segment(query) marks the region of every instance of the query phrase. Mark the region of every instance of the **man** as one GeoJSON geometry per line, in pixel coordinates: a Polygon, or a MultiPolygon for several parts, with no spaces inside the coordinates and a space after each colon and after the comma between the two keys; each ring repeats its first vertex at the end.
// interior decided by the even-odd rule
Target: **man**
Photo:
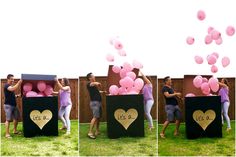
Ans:
{"type": "Polygon", "coordinates": [[[178,104],[177,97],[179,97],[180,99],[181,93],[175,92],[173,88],[171,87],[172,83],[171,78],[168,76],[164,78],[164,82],[165,84],[162,90],[162,92],[164,95],[166,103],[165,108],[165,110],[167,114],[167,120],[164,122],[162,132],[161,130],[160,136],[161,138],[165,138],[165,131],[170,122],[174,121],[175,117],[176,119],[176,128],[174,132],[174,134],[176,137],[179,133],[179,129],[181,116],[181,112],[179,107],[178,104]]]}
{"type": "Polygon", "coordinates": [[[92,139],[94,139],[100,134],[99,127],[99,122],[100,118],[102,115],[102,109],[101,104],[102,106],[102,100],[101,93],[107,93],[104,91],[99,91],[99,88],[101,88],[101,83],[97,82],[96,81],[95,77],[92,73],[88,73],[87,75],[87,79],[89,82],[87,84],[87,88],[89,93],[90,99],[90,107],[92,111],[93,115],[93,117],[90,123],[90,128],[88,133],[88,137],[92,139]],[[96,129],[95,133],[93,133],[93,128],[96,127],[95,129],[96,129]]]}
{"type": "Polygon", "coordinates": [[[20,134],[19,130],[18,132],[17,129],[18,121],[20,117],[20,114],[18,108],[17,109],[16,98],[20,96],[19,95],[15,95],[15,93],[14,93],[20,86],[22,82],[22,80],[19,80],[16,85],[12,85],[14,84],[14,75],[10,74],[8,74],[7,78],[7,82],[4,86],[4,93],[5,97],[4,108],[6,116],[6,120],[5,125],[6,129],[6,133],[5,137],[7,138],[11,138],[10,131],[9,132],[10,123],[12,120],[13,119],[14,128],[13,129],[13,133],[16,134],[20,134]]]}

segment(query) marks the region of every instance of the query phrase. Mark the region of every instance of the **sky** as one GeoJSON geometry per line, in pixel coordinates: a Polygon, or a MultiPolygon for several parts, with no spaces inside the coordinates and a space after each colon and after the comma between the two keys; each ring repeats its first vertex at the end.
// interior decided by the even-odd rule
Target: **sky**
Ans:
{"type": "Polygon", "coordinates": [[[236,59],[235,55],[236,51],[236,34],[231,37],[227,36],[225,32],[227,26],[231,25],[236,27],[236,11],[234,5],[234,0],[134,0],[42,0],[38,1],[26,0],[0,1],[0,78],[5,78],[8,73],[12,73],[19,78],[22,73],[35,74],[55,74],[59,77],[77,78],[91,72],[98,76],[106,76],[108,72],[108,68],[109,64],[113,64],[119,65],[126,61],[131,63],[134,59],[139,61],[144,65],[142,71],[148,75],[156,75],[160,78],[164,77],[168,75],[172,77],[181,78],[185,75],[208,75],[212,74],[205,58],[213,52],[218,52],[220,56],[216,64],[220,70],[214,76],[221,77],[236,77],[236,59]],[[217,45],[213,43],[209,45],[204,45],[204,38],[210,25],[221,32],[223,40],[223,44],[217,45]],[[118,37],[127,53],[127,57],[121,57],[117,54],[117,50],[109,43],[110,38],[118,37]],[[223,68],[221,64],[221,58],[227,55],[231,60],[229,67],[223,68]],[[206,14],[206,19],[200,22],[197,18],[197,12],[202,9],[206,14]],[[205,59],[203,64],[199,65],[194,62],[194,55],[200,55],[205,59]],[[192,36],[196,39],[194,45],[186,45],[186,39],[188,36],[192,36]],[[115,63],[110,63],[106,59],[106,54],[113,54],[115,57],[115,63]]]}

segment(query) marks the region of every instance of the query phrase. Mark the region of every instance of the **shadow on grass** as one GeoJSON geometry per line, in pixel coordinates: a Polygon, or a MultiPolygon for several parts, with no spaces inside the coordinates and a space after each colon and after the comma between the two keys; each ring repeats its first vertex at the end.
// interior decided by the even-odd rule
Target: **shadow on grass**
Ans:
{"type": "MultiPolygon", "coordinates": [[[[1,156],[64,156],[68,155],[73,156],[77,156],[78,154],[78,121],[71,121],[71,135],[65,135],[65,131],[59,131],[59,136],[39,136],[30,138],[26,138],[21,135],[12,135],[12,139],[8,139],[4,137],[5,132],[5,128],[3,124],[1,126],[1,156]]],[[[20,123],[18,128],[21,132],[22,130],[22,123],[20,123]]],[[[58,121],[60,127],[62,125],[60,121],[58,121]]],[[[11,131],[12,129],[12,124],[11,126],[11,131]]]]}
{"type": "MultiPolygon", "coordinates": [[[[111,156],[115,155],[116,156],[120,155],[125,156],[156,156],[157,154],[157,134],[156,129],[155,129],[150,132],[146,127],[145,132],[145,137],[123,137],[115,139],[110,139],[107,137],[106,124],[107,123],[102,123],[100,127],[101,133],[95,140],[90,139],[87,137],[87,133],[89,128],[89,124],[80,124],[80,155],[83,156],[111,156]],[[90,149],[93,148],[92,150],[90,149]]],[[[147,126],[147,123],[145,123],[145,126],[147,126]]]]}
{"type": "MultiPolygon", "coordinates": [[[[234,156],[235,154],[235,121],[231,121],[232,130],[230,132],[226,132],[226,127],[225,125],[222,129],[223,134],[223,138],[207,138],[207,137],[195,139],[190,140],[186,138],[185,133],[185,124],[180,125],[180,136],[175,137],[173,134],[174,132],[175,126],[174,124],[169,126],[166,131],[166,138],[164,139],[158,138],[158,155],[161,156],[193,156],[191,155],[198,156],[234,156]]],[[[162,125],[159,125],[158,130],[160,132],[162,128],[162,125]]]]}

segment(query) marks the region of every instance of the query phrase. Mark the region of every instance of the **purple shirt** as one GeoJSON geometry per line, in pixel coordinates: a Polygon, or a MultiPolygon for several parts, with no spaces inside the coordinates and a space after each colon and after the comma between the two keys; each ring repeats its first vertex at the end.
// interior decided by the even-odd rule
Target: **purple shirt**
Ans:
{"type": "Polygon", "coordinates": [[[227,87],[223,87],[219,90],[219,94],[217,95],[221,96],[221,103],[223,103],[227,101],[229,102],[229,95],[228,97],[229,89],[227,87]]]}
{"type": "Polygon", "coordinates": [[[60,105],[63,106],[67,106],[72,104],[71,99],[71,90],[70,89],[68,90],[61,90],[59,91],[60,99],[60,105]]]}
{"type": "Polygon", "coordinates": [[[142,93],[144,97],[144,101],[145,103],[149,100],[153,100],[153,95],[152,90],[153,88],[151,84],[145,84],[143,88],[142,93]]]}

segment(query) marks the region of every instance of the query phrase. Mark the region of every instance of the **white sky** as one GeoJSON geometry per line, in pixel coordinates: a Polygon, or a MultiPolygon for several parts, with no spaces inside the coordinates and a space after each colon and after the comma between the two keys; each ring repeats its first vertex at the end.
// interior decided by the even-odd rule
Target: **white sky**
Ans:
{"type": "Polygon", "coordinates": [[[0,52],[1,56],[0,63],[0,78],[5,78],[8,73],[12,73],[19,78],[21,73],[46,74],[56,74],[60,77],[74,77],[83,76],[92,71],[96,75],[107,75],[108,67],[108,63],[105,58],[107,53],[117,54],[115,50],[109,43],[109,37],[119,36],[128,55],[125,60],[132,62],[133,58],[143,62],[144,67],[143,71],[147,74],[154,75],[161,77],[168,75],[172,77],[183,77],[184,74],[211,74],[210,69],[206,62],[202,65],[197,65],[192,58],[197,54],[205,57],[209,54],[215,51],[220,53],[220,58],[225,55],[231,57],[231,64],[227,68],[223,69],[219,59],[217,63],[219,70],[216,76],[236,77],[236,59],[235,55],[236,51],[236,34],[232,37],[226,36],[225,30],[228,25],[232,25],[236,27],[236,17],[235,0],[124,0],[63,0],[41,0],[39,1],[25,0],[0,1],[0,52]],[[206,46],[203,41],[209,26],[212,26],[222,32],[223,40],[223,44],[219,46],[213,44],[206,46]],[[197,20],[196,15],[199,9],[206,11],[206,19],[202,21],[197,20]],[[196,40],[195,44],[192,46],[187,45],[185,41],[187,36],[194,36],[196,40]]]}

